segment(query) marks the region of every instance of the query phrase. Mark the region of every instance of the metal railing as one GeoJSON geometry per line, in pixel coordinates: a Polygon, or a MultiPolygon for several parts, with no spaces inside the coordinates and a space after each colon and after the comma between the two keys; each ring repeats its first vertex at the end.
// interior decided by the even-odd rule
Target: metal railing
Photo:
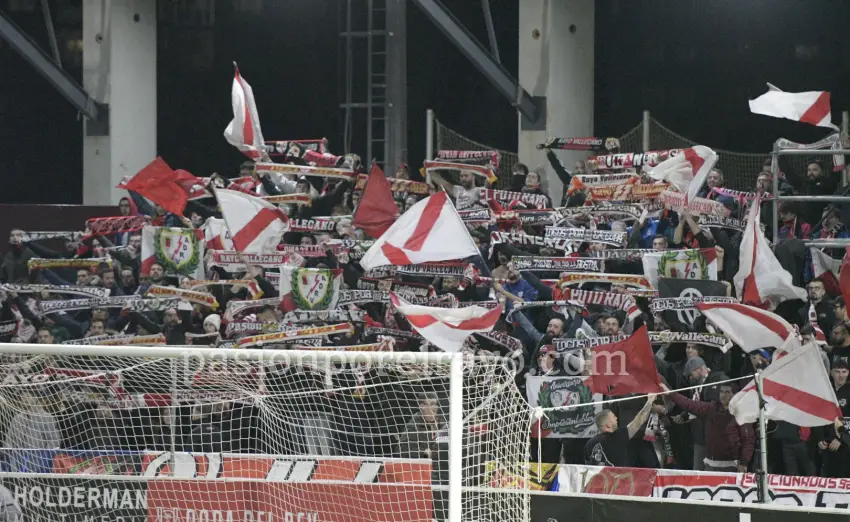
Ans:
{"type": "MultiPolygon", "coordinates": [[[[805,195],[783,196],[779,194],[779,156],[823,156],[850,155],[850,150],[846,149],[835,150],[823,149],[816,150],[794,149],[782,150],[774,143],[774,149],[771,153],[771,169],[773,188],[773,212],[772,221],[774,242],[778,244],[779,232],[779,214],[778,210],[780,201],[798,201],[811,202],[824,201],[844,203],[850,203],[850,196],[836,195],[805,195]]],[[[831,240],[834,244],[821,244],[817,241],[817,246],[823,247],[841,247],[850,245],[850,237],[846,242],[831,240]]],[[[807,241],[807,246],[811,246],[807,241]]]]}

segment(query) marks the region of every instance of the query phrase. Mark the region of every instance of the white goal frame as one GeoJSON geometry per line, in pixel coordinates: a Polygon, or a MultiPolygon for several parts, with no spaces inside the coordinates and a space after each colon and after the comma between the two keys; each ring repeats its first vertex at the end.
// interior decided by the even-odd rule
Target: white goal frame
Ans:
{"type": "MultiPolygon", "coordinates": [[[[510,364],[509,360],[496,357],[472,356],[461,353],[376,352],[283,350],[265,349],[229,349],[198,347],[162,347],[23,344],[0,344],[0,355],[111,357],[174,359],[228,360],[279,363],[291,362],[295,364],[353,364],[362,363],[385,364],[397,363],[448,367],[449,393],[448,429],[449,433],[448,472],[448,522],[461,522],[463,514],[463,468],[464,414],[463,410],[464,390],[464,364],[475,364],[476,360],[490,364],[499,363],[510,364]]],[[[524,487],[513,492],[519,495],[528,494],[524,487]]],[[[19,474],[2,472],[1,476],[11,476],[19,474]]]]}

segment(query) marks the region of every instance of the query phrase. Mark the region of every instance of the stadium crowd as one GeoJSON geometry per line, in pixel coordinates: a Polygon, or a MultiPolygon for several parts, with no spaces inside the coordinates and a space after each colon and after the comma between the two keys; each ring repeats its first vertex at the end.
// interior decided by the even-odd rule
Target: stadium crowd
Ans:
{"type": "MultiPolygon", "coordinates": [[[[546,377],[587,376],[591,371],[582,356],[597,336],[625,338],[644,326],[651,334],[656,366],[668,389],[689,389],[646,404],[644,397],[616,402],[580,429],[555,434],[532,430],[531,461],[737,471],[755,468],[758,441],[755,426],[737,424],[727,405],[747,376],[772,364],[773,348],[744,351],[723,340],[723,334],[680,299],[684,296],[740,297],[732,280],[739,270],[740,246],[750,205],[760,202],[764,234],[774,244],[776,256],[809,300],[784,300],[775,311],[797,327],[802,338],[818,343],[844,415],[850,417],[848,373],[850,315],[840,292],[818,269],[818,257],[801,240],[849,238],[847,208],[819,202],[779,204],[779,237],[773,237],[770,165],[755,175],[750,193],[725,189],[722,171],[713,168],[695,200],[685,205],[661,198],[662,183],[647,176],[641,165],[606,166],[605,159],[620,155],[616,144],[568,170],[558,159],[555,142],[548,142],[531,164],[547,159],[551,168],[531,170],[521,163],[501,174],[500,191],[480,168],[497,171],[490,154],[454,155],[425,172],[402,165],[388,179],[399,215],[438,190],[446,189],[480,250],[480,258],[364,272],[358,262],[373,238],[354,225],[370,172],[355,155],[333,156],[320,144],[291,143],[278,149],[277,163],[308,168],[306,176],[268,171],[246,161],[234,175],[205,181],[277,203],[292,223],[268,258],[233,252],[232,239],[211,191],[191,196],[181,216],[132,190],[118,205],[120,216],[75,224],[83,233],[39,233],[18,222],[0,267],[0,325],[6,343],[199,345],[225,347],[354,347],[403,351],[439,350],[421,339],[383,293],[391,289],[421,304],[455,307],[470,303],[505,308],[493,332],[469,337],[465,350],[514,358],[520,370],[515,380],[521,389],[546,377]],[[314,296],[274,265],[326,270],[328,293],[314,296]],[[548,171],[557,175],[565,190],[552,202],[546,190],[548,171]],[[357,172],[352,180],[320,175],[323,169],[357,172]],[[657,259],[656,273],[647,272],[647,259],[657,259]],[[339,323],[351,324],[351,329],[321,329],[339,323]],[[323,315],[321,301],[338,305],[323,315]],[[619,436],[590,436],[595,430],[619,436]],[[670,307],[652,306],[665,298],[670,307]]],[[[389,422],[378,398],[367,398],[368,375],[354,384],[353,392],[333,403],[346,410],[331,415],[348,425],[327,431],[332,441],[302,444],[300,451],[317,452],[324,444],[355,454],[429,456],[440,449],[429,435],[441,427],[433,404],[389,422]]],[[[101,426],[104,436],[82,436],[50,415],[45,406],[41,420],[9,414],[2,428],[5,448],[62,447],[94,449],[91,440],[103,447],[159,449],[168,419],[85,409],[86,422],[101,426]]],[[[835,427],[808,429],[782,422],[767,425],[771,473],[850,477],[850,446],[835,427]]],[[[248,404],[217,408],[202,405],[186,408],[185,447],[223,451],[282,451],[263,445],[254,418],[262,416],[248,404]]],[[[827,195],[843,191],[842,174],[814,159],[802,173],[783,169],[778,185],[783,194],[827,195]]],[[[577,393],[544,404],[535,391],[539,406],[571,405],[577,393]]],[[[826,248],[826,257],[842,260],[844,248],[826,248]]],[[[320,379],[301,386],[324,386],[320,379]]]]}

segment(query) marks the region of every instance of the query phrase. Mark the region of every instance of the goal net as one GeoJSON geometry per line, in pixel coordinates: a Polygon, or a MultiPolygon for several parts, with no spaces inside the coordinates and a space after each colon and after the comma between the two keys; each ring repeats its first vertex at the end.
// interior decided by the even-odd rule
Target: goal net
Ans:
{"type": "Polygon", "coordinates": [[[514,383],[514,369],[498,358],[464,358],[459,354],[369,353],[34,345],[0,345],[0,467],[0,521],[149,521],[356,522],[458,520],[481,521],[528,520],[528,503],[522,471],[528,450],[528,408],[514,383]],[[508,469],[513,480],[503,480],[508,469]]]}

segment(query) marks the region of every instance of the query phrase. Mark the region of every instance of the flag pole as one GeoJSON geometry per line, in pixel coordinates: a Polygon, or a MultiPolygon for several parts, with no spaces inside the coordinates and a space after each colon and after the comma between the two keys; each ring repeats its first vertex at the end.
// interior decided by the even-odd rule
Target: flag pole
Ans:
{"type": "Polygon", "coordinates": [[[758,497],[759,503],[769,503],[768,475],[767,456],[767,444],[766,429],[765,408],[766,404],[763,394],[763,385],[761,372],[755,373],[755,380],[759,403],[758,417],[759,437],[760,470],[756,472],[758,480],[758,497]]]}

